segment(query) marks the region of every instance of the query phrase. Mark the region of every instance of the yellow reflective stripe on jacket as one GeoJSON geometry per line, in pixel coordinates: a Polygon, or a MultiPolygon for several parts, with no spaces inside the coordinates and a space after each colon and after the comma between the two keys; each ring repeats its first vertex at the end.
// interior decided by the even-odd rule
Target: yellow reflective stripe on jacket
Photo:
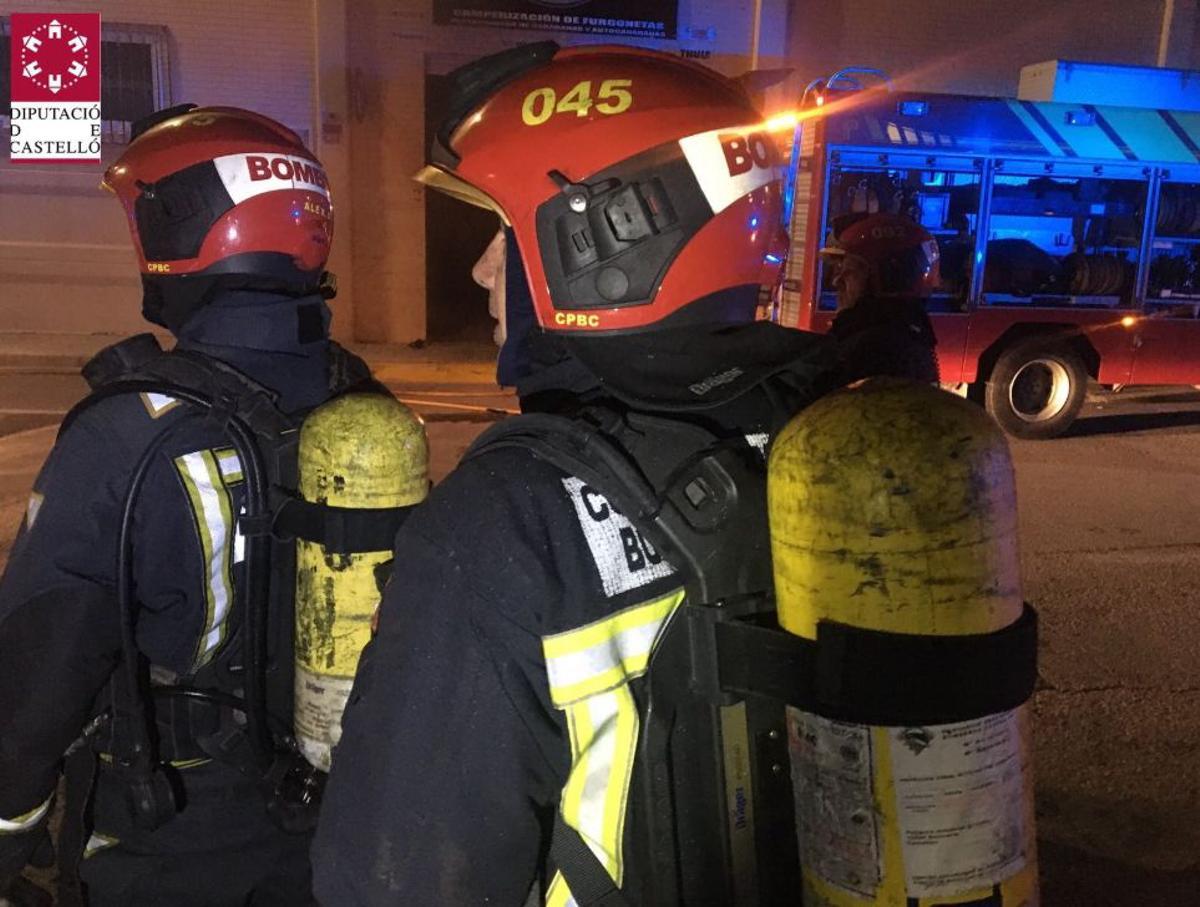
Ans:
{"type": "Polygon", "coordinates": [[[546,907],[577,907],[577,903],[570,891],[561,873],[556,872],[547,890],[545,901],[546,907]]]}
{"type": "Polygon", "coordinates": [[[188,494],[200,539],[205,569],[206,616],[203,630],[197,646],[193,670],[207,663],[213,656],[225,636],[225,624],[232,605],[233,590],[232,573],[232,552],[235,530],[231,498],[214,452],[205,450],[177,457],[175,463],[188,494]]]}
{"type": "Polygon", "coordinates": [[[10,819],[0,818],[0,836],[8,834],[17,834],[27,831],[37,825],[46,814],[49,809],[53,795],[52,794],[42,803],[23,814],[10,819]]]}
{"type": "Polygon", "coordinates": [[[235,450],[231,448],[222,448],[214,451],[216,456],[222,477],[227,486],[241,482],[244,478],[240,461],[235,450]]]}
{"type": "Polygon", "coordinates": [[[667,619],[682,600],[683,590],[679,589],[660,599],[631,607],[584,627],[544,638],[543,646],[553,703],[559,708],[607,689],[645,672],[654,645],[667,619]]]}
{"type": "MultiPolygon", "coordinates": [[[[570,739],[572,766],[562,792],[560,809],[567,824],[581,836],[619,888],[624,881],[623,835],[640,720],[629,682],[646,672],[655,644],[685,594],[680,588],[658,599],[628,608],[581,628],[542,638],[553,704],[564,712],[570,739]]],[[[556,874],[547,893],[547,904],[556,907],[575,904],[564,879],[556,874]]]]}

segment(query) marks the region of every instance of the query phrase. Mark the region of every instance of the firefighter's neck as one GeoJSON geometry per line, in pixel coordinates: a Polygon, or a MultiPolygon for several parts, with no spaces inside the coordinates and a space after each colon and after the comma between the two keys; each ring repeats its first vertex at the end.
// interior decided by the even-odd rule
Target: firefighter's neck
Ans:
{"type": "Polygon", "coordinates": [[[243,290],[223,290],[207,305],[195,313],[178,331],[179,346],[190,349],[229,348],[304,356],[324,349],[328,341],[330,312],[323,298],[318,294],[296,297],[274,292],[243,290]]]}

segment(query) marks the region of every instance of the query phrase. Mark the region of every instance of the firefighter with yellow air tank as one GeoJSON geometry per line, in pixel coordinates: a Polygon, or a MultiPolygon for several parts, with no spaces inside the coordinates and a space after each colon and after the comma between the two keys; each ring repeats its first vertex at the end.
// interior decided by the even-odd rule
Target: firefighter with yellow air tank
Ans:
{"type": "Polygon", "coordinates": [[[1003,441],[982,414],[937,389],[933,341],[915,287],[936,265],[936,248],[899,223],[861,225],[894,241],[888,249],[838,236],[847,265],[863,265],[875,302],[847,294],[832,338],[754,321],[762,290],[776,285],[785,241],[781,158],[741,85],[677,57],[624,47],[561,48],[550,42],[513,48],[455,71],[450,115],[437,131],[423,183],[499,213],[500,232],[475,270],[498,316],[498,383],[516,386],[523,414],[491,428],[402,527],[375,637],[365,649],[348,703],[313,852],[316,896],[329,904],[764,905],[834,905],[1037,904],[1023,704],[1031,689],[1035,621],[1016,589],[1011,473],[1003,441]],[[892,301],[886,280],[898,274],[914,282],[892,301]],[[956,773],[971,781],[961,789],[929,779],[956,773]]]}
{"type": "Polygon", "coordinates": [[[264,116],[239,108],[180,105],[135,124],[132,141],[104,178],[125,209],[142,275],[144,316],[175,336],[175,348],[165,352],[145,333],[104,350],[83,369],[94,392],[69,414],[39,478],[0,585],[0,900],[30,896],[29,883],[17,878],[28,861],[50,859],[48,829],[62,757],[68,753],[65,823],[81,841],[81,852],[61,855],[62,880],[80,872],[91,907],[228,907],[312,904],[308,846],[341,707],[378,597],[374,571],[390,554],[398,521],[426,493],[426,447],[418,419],[370,378],[366,365],[328,339],[333,284],[324,273],[333,233],[331,190],[319,162],[292,131],[264,116]]]}

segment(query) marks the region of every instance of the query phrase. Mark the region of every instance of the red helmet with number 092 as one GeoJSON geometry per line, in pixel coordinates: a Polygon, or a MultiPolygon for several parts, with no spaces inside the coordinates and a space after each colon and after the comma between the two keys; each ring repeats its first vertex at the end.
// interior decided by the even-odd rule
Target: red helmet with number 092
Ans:
{"type": "Polygon", "coordinates": [[[880,296],[928,297],[940,284],[940,255],[937,241],[925,227],[908,217],[899,214],[877,213],[858,219],[841,229],[834,240],[820,251],[821,255],[831,259],[854,257],[864,262],[869,275],[871,294],[880,296]]]}

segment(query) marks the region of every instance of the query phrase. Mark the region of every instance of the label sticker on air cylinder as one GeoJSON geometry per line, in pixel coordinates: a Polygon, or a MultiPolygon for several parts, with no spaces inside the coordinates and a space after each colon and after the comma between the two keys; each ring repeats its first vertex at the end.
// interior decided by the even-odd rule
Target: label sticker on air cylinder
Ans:
{"type": "Polygon", "coordinates": [[[889,729],[892,771],[899,831],[909,897],[944,897],[991,886],[1020,872],[1026,863],[1024,800],[1026,765],[1017,710],[955,724],[889,729]]]}
{"type": "Polygon", "coordinates": [[[867,726],[836,722],[788,706],[787,717],[792,778],[796,805],[797,829],[802,865],[828,883],[873,900],[882,876],[880,836],[874,805],[871,729],[867,726]]]}

